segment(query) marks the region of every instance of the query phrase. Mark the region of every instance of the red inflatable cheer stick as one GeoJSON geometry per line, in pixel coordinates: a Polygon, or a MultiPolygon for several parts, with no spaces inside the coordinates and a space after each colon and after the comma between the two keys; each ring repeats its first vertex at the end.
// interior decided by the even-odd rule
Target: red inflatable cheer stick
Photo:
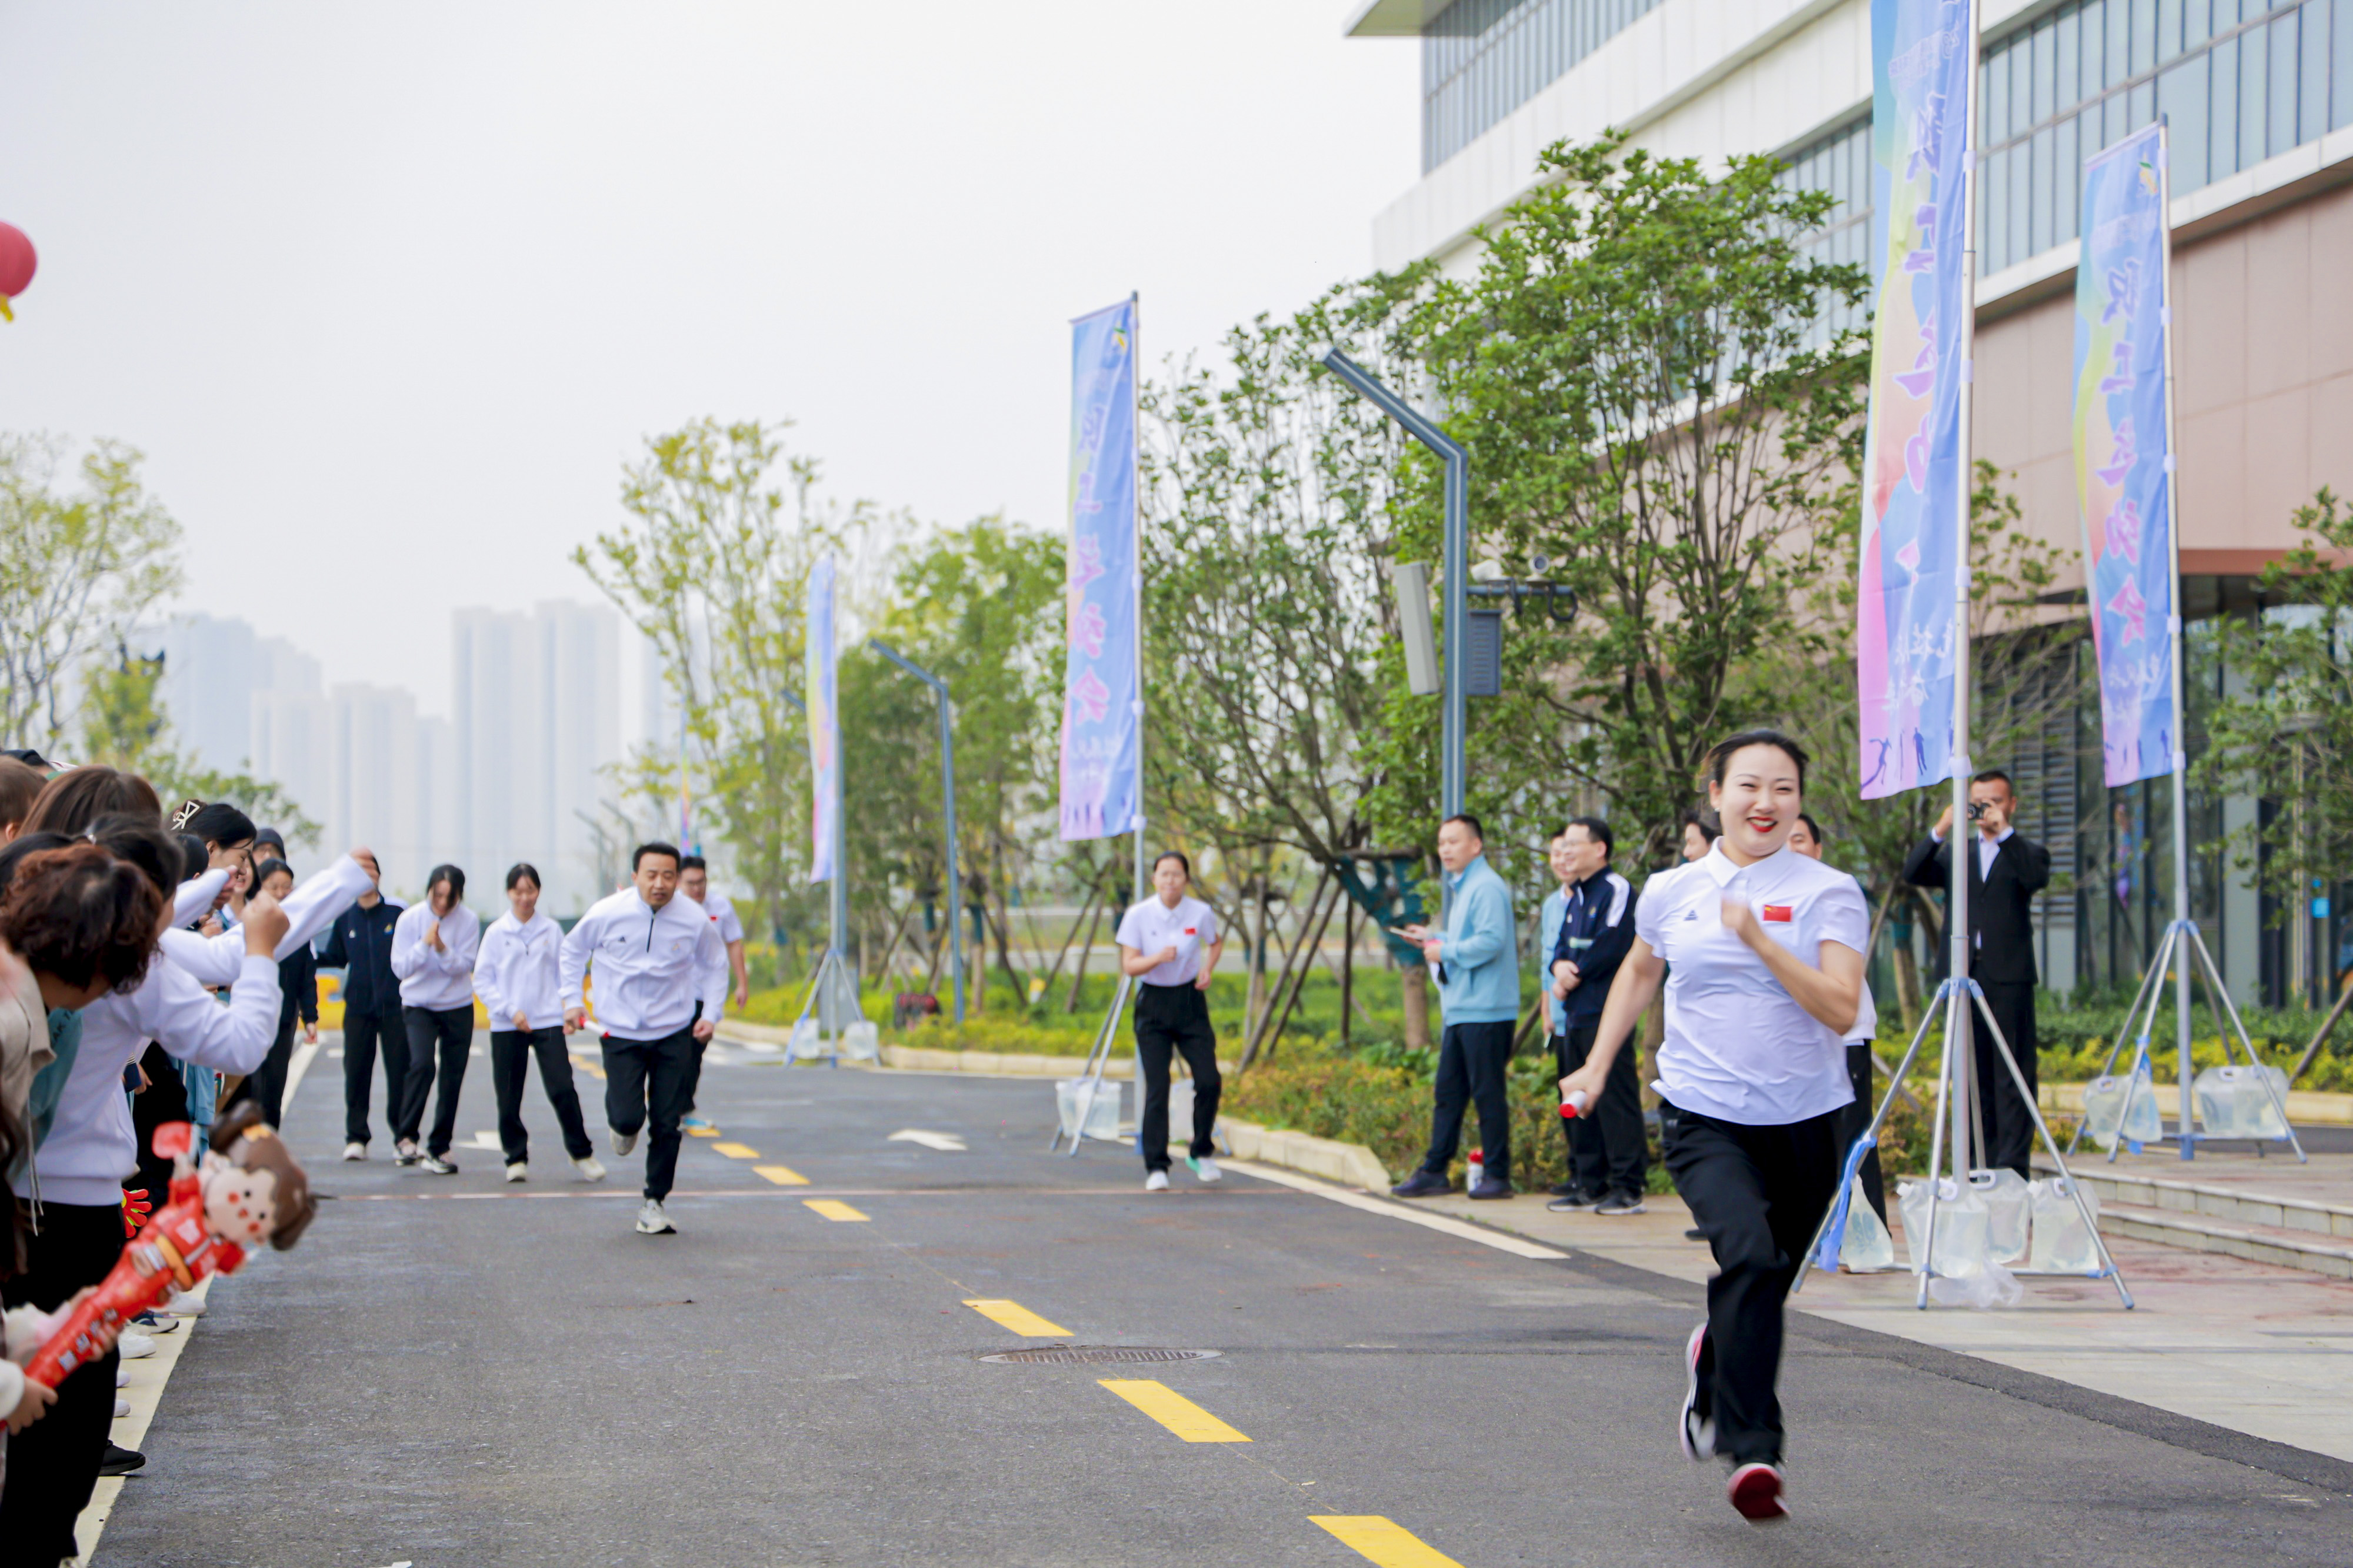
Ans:
{"type": "Polygon", "coordinates": [[[1589,1107],[1590,1101],[1589,1097],[1584,1090],[1575,1090],[1566,1096],[1560,1108],[1560,1114],[1564,1120],[1575,1119],[1589,1107]]]}
{"type": "Polygon", "coordinates": [[[8,224],[0,223],[0,320],[14,321],[10,301],[28,287],[37,268],[37,255],[29,239],[22,231],[8,224]]]}

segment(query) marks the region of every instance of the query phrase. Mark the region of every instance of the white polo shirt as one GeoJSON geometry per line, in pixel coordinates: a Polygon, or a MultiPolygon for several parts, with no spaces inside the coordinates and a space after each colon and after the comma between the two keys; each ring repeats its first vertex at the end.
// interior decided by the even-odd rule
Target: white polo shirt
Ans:
{"type": "Polygon", "coordinates": [[[1130,908],[1123,917],[1114,937],[1117,943],[1148,956],[1173,946],[1177,956],[1145,973],[1140,978],[1145,984],[1173,987],[1192,984],[1200,973],[1203,955],[1218,938],[1217,918],[1211,906],[1187,895],[1172,909],[1155,896],[1130,908]]]}
{"type": "Polygon", "coordinates": [[[1657,1092],[1680,1109],[1745,1125],[1784,1125],[1837,1110],[1852,1100],[1841,1035],[1807,1014],[1757,955],[1722,923],[1721,905],[1726,897],[1746,898],[1768,937],[1816,966],[1820,942],[1831,940],[1862,953],[1870,933],[1868,908],[1860,887],[1850,875],[1788,848],[1746,868],[1735,866],[1718,842],[1702,859],[1651,878],[1636,911],[1637,933],[1672,967],[1665,989],[1665,1038],[1658,1053],[1657,1092]]]}

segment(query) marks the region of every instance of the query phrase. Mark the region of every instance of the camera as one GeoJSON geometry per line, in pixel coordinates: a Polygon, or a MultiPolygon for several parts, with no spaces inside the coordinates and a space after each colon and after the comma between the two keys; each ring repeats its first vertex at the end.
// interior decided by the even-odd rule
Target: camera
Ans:
{"type": "Polygon", "coordinates": [[[1972,821],[1980,820],[1985,815],[1989,803],[1981,801],[1971,801],[1968,806],[1968,816],[1972,821]]]}

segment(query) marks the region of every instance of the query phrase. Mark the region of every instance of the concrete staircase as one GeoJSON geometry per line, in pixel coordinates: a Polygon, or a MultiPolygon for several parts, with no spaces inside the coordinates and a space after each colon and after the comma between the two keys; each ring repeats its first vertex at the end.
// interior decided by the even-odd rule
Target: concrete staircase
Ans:
{"type": "MultiPolygon", "coordinates": [[[[2100,1199],[2102,1231],[2147,1241],[2228,1255],[2342,1279],[2353,1279],[2353,1205],[2288,1196],[2241,1185],[2209,1183],[2112,1168],[2086,1150],[2088,1156],[2071,1163],[2071,1168],[2100,1199]]],[[[2038,1160],[2039,1173],[2052,1173],[2038,1160]]]]}

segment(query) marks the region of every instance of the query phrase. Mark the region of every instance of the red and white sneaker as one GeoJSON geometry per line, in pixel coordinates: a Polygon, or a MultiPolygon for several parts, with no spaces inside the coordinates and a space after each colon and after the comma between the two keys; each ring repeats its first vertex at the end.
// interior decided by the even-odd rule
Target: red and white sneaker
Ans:
{"type": "Polygon", "coordinates": [[[1678,1421],[1678,1438],[1684,1458],[1697,1462],[1712,1458],[1715,1450],[1715,1429],[1712,1415],[1701,1413],[1702,1379],[1700,1367],[1706,1342],[1707,1325],[1704,1321],[1693,1330],[1686,1344],[1687,1385],[1678,1421]]]}
{"type": "Polygon", "coordinates": [[[1753,1462],[1737,1467],[1730,1477],[1727,1489],[1728,1500],[1736,1511],[1754,1525],[1776,1524],[1788,1518],[1788,1510],[1783,1500],[1783,1475],[1778,1466],[1759,1462],[1753,1462]]]}

